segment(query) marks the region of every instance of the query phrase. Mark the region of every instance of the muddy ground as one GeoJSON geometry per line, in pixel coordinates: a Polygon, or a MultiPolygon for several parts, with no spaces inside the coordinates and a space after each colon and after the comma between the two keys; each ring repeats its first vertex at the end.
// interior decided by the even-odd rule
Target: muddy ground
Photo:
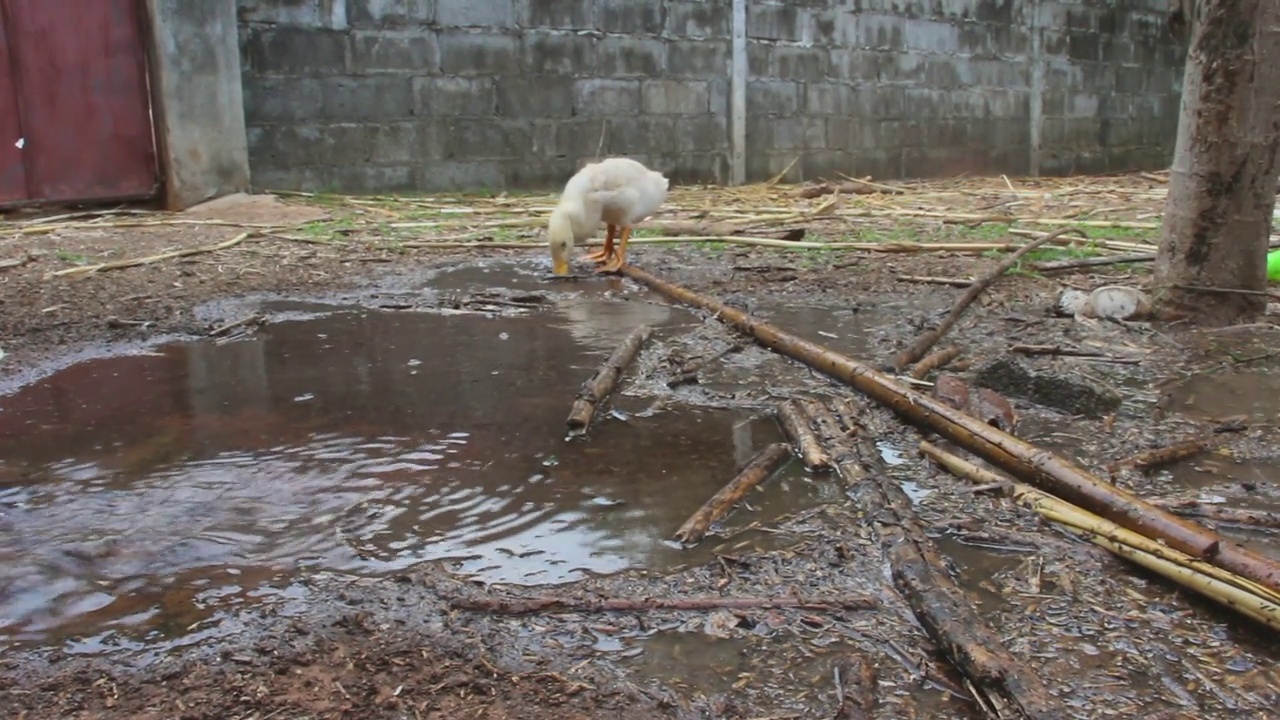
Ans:
{"type": "MultiPolygon", "coordinates": [[[[0,716],[23,718],[377,718],[832,717],[839,702],[832,670],[843,657],[865,657],[877,670],[875,718],[980,717],[964,687],[885,580],[880,552],[856,489],[798,513],[755,517],[756,507],[738,511],[708,543],[716,552],[671,573],[635,571],[544,589],[479,587],[430,564],[380,581],[319,573],[299,579],[306,592],[283,605],[242,610],[221,620],[229,631],[175,649],[96,655],[71,654],[56,643],[9,648],[1,657],[0,716]],[[776,594],[777,589],[818,597],[865,592],[881,604],[875,611],[769,610],[501,616],[450,609],[450,599],[480,595],[663,596],[776,594]]],[[[483,296],[425,292],[436,272],[469,262],[511,261],[551,295],[605,285],[620,302],[655,302],[630,281],[592,277],[550,282],[543,249],[411,248],[405,237],[429,240],[442,229],[388,229],[395,204],[345,204],[334,198],[256,199],[183,214],[183,224],[124,227],[80,224],[65,218],[41,231],[36,216],[14,216],[0,230],[0,376],[9,392],[78,358],[163,339],[253,333],[253,324],[223,330],[271,299],[322,299],[402,311],[476,308],[496,314],[528,300],[506,292],[483,296]],[[54,271],[224,242],[260,225],[287,227],[225,249],[77,276],[49,276],[54,271]],[[376,223],[353,221],[351,215],[387,214],[376,223]]],[[[900,453],[886,471],[923,492],[920,510],[967,591],[1016,657],[1039,674],[1073,717],[1263,717],[1280,707],[1277,637],[1047,524],[1007,500],[968,489],[917,456],[920,433],[864,401],[865,426],[900,453]]],[[[1276,412],[1276,317],[1239,330],[1201,331],[1168,324],[1091,322],[1052,316],[1048,309],[1063,285],[1144,284],[1146,268],[1127,265],[1052,276],[1015,272],[982,298],[945,342],[960,345],[971,368],[1007,354],[1010,343],[1091,347],[1101,358],[1038,357],[1020,360],[1035,369],[1116,389],[1125,401],[1117,407],[1059,409],[1013,396],[1021,435],[1098,472],[1110,460],[1235,423],[1220,448],[1167,472],[1125,476],[1122,484],[1151,497],[1218,496],[1237,508],[1280,509],[1276,412]],[[1222,377],[1222,385],[1181,385],[1194,378],[1222,377]]],[[[753,311],[766,308],[785,329],[791,307],[821,306],[851,317],[867,312],[877,320],[851,353],[877,365],[940,317],[961,290],[900,279],[904,276],[968,277],[992,267],[997,259],[978,253],[801,252],[720,245],[632,247],[631,261],[657,275],[753,311]]],[[[660,336],[646,351],[623,395],[675,403],[770,408],[781,396],[851,396],[847,389],[750,346],[730,371],[710,368],[702,384],[668,391],[663,380],[673,364],[740,340],[709,320],[686,333],[660,336]]],[[[881,241],[972,242],[976,232],[938,219],[878,221],[881,241]]],[[[859,231],[854,220],[814,220],[809,237],[840,239],[859,231]]],[[[1222,525],[1266,554],[1280,555],[1275,535],[1222,525]]],[[[1110,208],[1117,221],[1150,221],[1154,200],[1110,208]]],[[[1002,198],[998,180],[963,199],[976,213],[1002,198]]],[[[516,226],[491,240],[537,241],[537,228],[516,226]]],[[[838,336],[814,325],[810,338],[839,348],[838,336]]],[[[1128,229],[1110,236],[1141,242],[1128,229]]],[[[1006,225],[979,237],[999,240],[1006,225]]],[[[1134,179],[1146,191],[1159,183],[1134,179]]]]}

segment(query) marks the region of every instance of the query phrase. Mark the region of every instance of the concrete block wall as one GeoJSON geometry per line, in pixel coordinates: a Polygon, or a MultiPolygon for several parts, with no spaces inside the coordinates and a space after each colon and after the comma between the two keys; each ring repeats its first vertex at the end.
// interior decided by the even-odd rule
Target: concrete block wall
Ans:
{"type": "MultiPolygon", "coordinates": [[[[732,0],[238,0],[246,125],[255,188],[378,192],[560,186],[580,164],[600,154],[629,154],[682,181],[729,181],[732,0]]],[[[1164,167],[1171,153],[1176,129],[1182,54],[1163,26],[1167,0],[747,0],[746,170],[749,181],[773,176],[792,163],[789,180],[849,173],[884,178],[1029,171],[1036,141],[1041,170],[1056,173],[1164,167]]]]}

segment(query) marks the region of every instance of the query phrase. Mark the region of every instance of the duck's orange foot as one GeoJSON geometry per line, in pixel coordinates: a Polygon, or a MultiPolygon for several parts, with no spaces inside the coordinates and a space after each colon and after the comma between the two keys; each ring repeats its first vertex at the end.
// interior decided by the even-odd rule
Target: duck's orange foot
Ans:
{"type": "Polygon", "coordinates": [[[599,267],[594,271],[597,273],[618,273],[625,264],[623,257],[616,253],[599,267]]]}
{"type": "Polygon", "coordinates": [[[583,261],[600,262],[605,260],[610,255],[610,250],[606,248],[601,248],[603,249],[588,253],[583,256],[583,261]]]}

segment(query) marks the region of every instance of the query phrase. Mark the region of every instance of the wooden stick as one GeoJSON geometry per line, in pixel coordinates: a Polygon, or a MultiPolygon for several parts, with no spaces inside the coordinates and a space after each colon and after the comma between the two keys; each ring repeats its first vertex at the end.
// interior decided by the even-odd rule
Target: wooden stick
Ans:
{"type": "Polygon", "coordinates": [[[60,276],[95,273],[101,271],[120,269],[152,264],[160,261],[229,249],[255,234],[247,231],[227,241],[211,245],[168,252],[149,256],[64,269],[47,273],[45,279],[60,276]]]}
{"type": "Polygon", "coordinates": [[[875,369],[782,330],[726,304],[657,278],[632,264],[626,264],[622,273],[673,299],[714,313],[719,319],[752,336],[763,345],[845,383],[911,421],[931,429],[1008,472],[1132,530],[1165,541],[1169,546],[1272,588],[1280,588],[1280,563],[1224,538],[1205,527],[1162,510],[1080,468],[1068,460],[990,426],[931,397],[901,385],[875,369]]]}
{"type": "Polygon", "coordinates": [[[597,408],[614,390],[625,369],[632,361],[651,333],[651,327],[642,325],[630,333],[614,351],[605,362],[583,385],[572,407],[566,423],[573,430],[585,430],[589,425],[597,408]]]}
{"type": "Polygon", "coordinates": [[[837,663],[834,671],[838,704],[833,720],[871,720],[877,703],[876,692],[877,682],[874,664],[863,655],[850,655],[837,663]]]}
{"type": "Polygon", "coordinates": [[[672,388],[682,385],[698,382],[698,373],[707,366],[733,353],[743,351],[743,345],[735,343],[711,356],[695,360],[687,365],[676,375],[667,381],[667,386],[672,388]]]}
{"type": "Polygon", "coordinates": [[[1066,270],[1129,263],[1140,263],[1153,262],[1156,258],[1156,253],[1133,253],[1135,254],[1102,256],[1039,262],[1032,264],[1032,268],[1039,272],[1054,272],[1066,270]]]}
{"type": "Polygon", "coordinates": [[[797,608],[815,610],[856,610],[875,609],[880,605],[875,599],[864,595],[843,594],[833,598],[777,597],[773,598],[716,596],[668,598],[654,597],[626,598],[583,598],[552,596],[522,599],[482,598],[455,598],[450,601],[450,606],[455,609],[490,612],[504,614],[524,614],[538,612],[595,612],[663,610],[762,609],[797,608]]]}
{"type": "Polygon", "coordinates": [[[1105,353],[1099,351],[1082,349],[1058,345],[1038,345],[1016,344],[1009,347],[1009,351],[1030,356],[1041,355],[1048,355],[1093,358],[1106,357],[1105,353]]]}
{"type": "Polygon", "coordinates": [[[925,276],[900,275],[895,278],[901,282],[907,282],[923,284],[928,284],[945,285],[954,287],[965,288],[970,287],[974,281],[967,278],[960,278],[925,276]]]}
{"type": "Polygon", "coordinates": [[[1222,441],[1220,436],[1193,438],[1162,447],[1140,452],[1107,465],[1107,470],[1113,475],[1126,469],[1133,469],[1144,471],[1186,459],[1206,451],[1222,441]]]}
{"type": "Polygon", "coordinates": [[[740,473],[710,499],[683,524],[673,537],[685,544],[698,542],[704,537],[710,525],[727,515],[734,505],[752,489],[769,477],[791,454],[790,448],[784,443],[773,443],[757,453],[740,473]]]}
{"type": "Polygon", "coordinates": [[[900,189],[874,185],[862,182],[850,182],[836,184],[823,183],[802,188],[795,193],[799,198],[810,199],[831,194],[902,194],[900,189]]]}
{"type": "Polygon", "coordinates": [[[1012,710],[1024,718],[1054,720],[1066,717],[1059,703],[1047,690],[1038,676],[1016,660],[993,629],[976,612],[972,602],[952,578],[936,546],[926,533],[904,491],[884,473],[883,463],[874,452],[869,450],[860,454],[848,447],[851,443],[842,435],[824,434],[822,440],[830,453],[842,459],[836,468],[846,482],[862,480],[868,475],[859,458],[874,465],[869,479],[894,524],[880,527],[881,541],[889,559],[894,585],[926,632],[942,653],[970,680],[970,687],[981,707],[995,718],[1011,717],[1006,710],[1012,710]]]}
{"type": "Polygon", "coordinates": [[[961,351],[960,346],[948,346],[925,357],[915,364],[908,372],[909,378],[922,379],[931,372],[944,367],[960,355],[961,351]]]}
{"type": "Polygon", "coordinates": [[[1070,227],[1056,230],[1026,244],[1000,262],[992,271],[977,279],[955,303],[949,314],[937,327],[922,334],[905,349],[897,354],[893,361],[894,368],[899,371],[922,358],[952,327],[975,300],[1019,261],[1027,253],[1050,242],[1064,234],[1079,231],[1070,227]]]}
{"type": "Polygon", "coordinates": [[[794,449],[798,452],[805,466],[810,470],[828,470],[831,465],[831,459],[823,449],[810,425],[809,419],[800,405],[793,400],[787,400],[778,406],[776,413],[779,423],[794,449]]]}

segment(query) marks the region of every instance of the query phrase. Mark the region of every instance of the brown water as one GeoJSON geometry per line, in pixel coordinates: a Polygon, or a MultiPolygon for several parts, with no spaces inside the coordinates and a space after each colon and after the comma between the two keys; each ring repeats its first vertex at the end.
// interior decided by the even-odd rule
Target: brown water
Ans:
{"type": "MultiPolygon", "coordinates": [[[[370,575],[397,573],[432,560],[486,582],[555,583],[637,567],[665,569],[706,560],[710,546],[685,552],[664,540],[757,449],[780,438],[773,420],[754,420],[749,412],[689,409],[645,413],[648,402],[623,396],[583,440],[566,441],[564,421],[577,387],[639,321],[667,329],[690,318],[681,310],[638,300],[618,302],[596,289],[557,299],[549,310],[517,318],[353,310],[271,324],[247,341],[176,343],[146,353],[81,361],[0,399],[0,641],[5,644],[60,641],[83,651],[186,636],[186,643],[217,632],[217,617],[233,607],[304,593],[295,580],[303,570],[370,575]]],[[[730,527],[819,502],[823,491],[793,463],[751,503],[760,511],[729,518],[730,527]]]]}
{"type": "Polygon", "coordinates": [[[1264,370],[1196,374],[1170,390],[1166,399],[1166,410],[1198,418],[1218,420],[1243,416],[1253,423],[1275,423],[1280,416],[1280,372],[1264,370]]]}

